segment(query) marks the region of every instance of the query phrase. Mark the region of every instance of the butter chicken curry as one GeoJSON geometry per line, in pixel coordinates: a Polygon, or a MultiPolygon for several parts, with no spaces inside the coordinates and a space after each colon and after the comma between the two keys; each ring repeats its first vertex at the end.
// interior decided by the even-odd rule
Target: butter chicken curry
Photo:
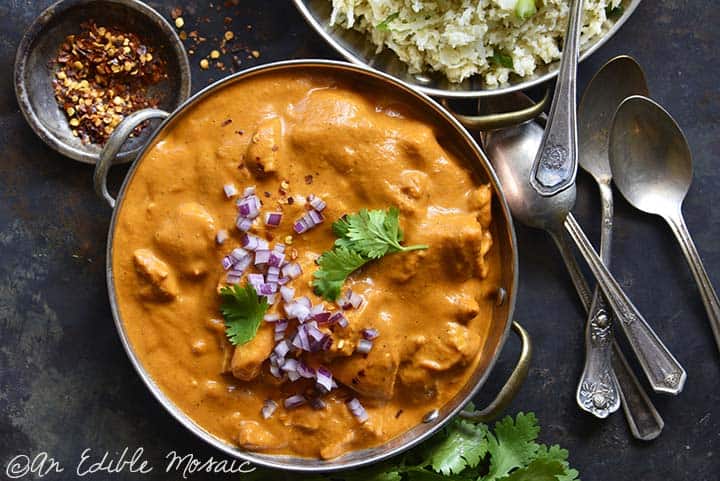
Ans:
{"type": "Polygon", "coordinates": [[[120,315],[133,350],[154,381],[179,408],[210,433],[248,450],[329,459],[350,451],[379,445],[419,424],[425,414],[451,400],[465,384],[476,364],[489,328],[499,276],[497,249],[491,249],[491,189],[441,143],[442,134],[415,114],[412,106],[376,87],[308,73],[300,75],[262,74],[233,83],[203,98],[174,121],[146,152],[128,185],[118,213],[112,249],[113,274],[120,315]]]}

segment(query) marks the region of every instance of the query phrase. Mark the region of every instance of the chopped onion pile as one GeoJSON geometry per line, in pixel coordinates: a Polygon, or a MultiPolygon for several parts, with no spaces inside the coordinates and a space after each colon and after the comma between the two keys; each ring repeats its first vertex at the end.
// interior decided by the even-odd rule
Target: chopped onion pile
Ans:
{"type": "MultiPolygon", "coordinates": [[[[302,360],[304,353],[316,353],[329,350],[333,342],[329,327],[336,325],[345,329],[349,324],[342,310],[357,309],[363,304],[363,297],[349,290],[336,302],[341,310],[328,311],[322,303],[314,306],[307,296],[295,297],[295,289],[287,284],[303,275],[303,270],[299,263],[287,261],[284,244],[276,243],[272,247],[268,241],[249,232],[255,219],[260,217],[262,204],[253,187],[246,188],[236,202],[238,213],[235,226],[242,232],[241,247],[236,248],[222,259],[222,266],[226,273],[226,283],[238,284],[244,275],[248,284],[252,285],[259,296],[265,296],[269,305],[281,302],[278,311],[264,315],[264,322],[273,324],[275,345],[269,357],[269,371],[274,377],[292,382],[303,380],[314,380],[315,393],[309,399],[302,394],[293,395],[283,400],[284,409],[293,409],[308,403],[315,409],[325,409],[326,403],[320,398],[338,387],[330,370],[323,366],[312,367],[302,360]],[[255,271],[247,272],[253,266],[255,271]]],[[[322,212],[327,204],[319,197],[310,194],[306,200],[310,209],[292,225],[295,232],[301,234],[323,222],[322,212]]],[[[372,341],[378,337],[378,330],[369,328],[362,330],[356,351],[367,354],[372,348],[372,341]]],[[[367,414],[356,398],[347,403],[349,408],[361,423],[367,421],[367,414]]],[[[282,212],[267,212],[264,216],[265,226],[275,228],[282,224],[282,212]]],[[[266,400],[262,409],[262,418],[269,419],[279,406],[274,400],[266,400]]],[[[237,196],[238,192],[233,184],[226,184],[223,189],[228,199],[237,196]]],[[[216,237],[217,244],[223,244],[229,237],[227,231],[219,230],[216,237]]]]}

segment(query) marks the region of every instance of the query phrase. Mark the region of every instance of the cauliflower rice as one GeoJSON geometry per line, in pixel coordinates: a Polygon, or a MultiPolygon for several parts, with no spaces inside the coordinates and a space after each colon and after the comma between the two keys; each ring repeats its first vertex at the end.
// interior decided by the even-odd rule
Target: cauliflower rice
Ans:
{"type": "MultiPolygon", "coordinates": [[[[506,84],[511,74],[523,77],[532,75],[538,65],[547,64],[561,57],[560,47],[566,28],[570,0],[536,0],[537,12],[525,21],[515,15],[515,0],[332,0],[331,24],[367,33],[379,52],[386,46],[408,65],[411,73],[420,73],[429,69],[444,73],[451,82],[459,82],[474,75],[479,75],[489,87],[506,84]]],[[[606,12],[620,6],[623,0],[585,0],[581,45],[587,43],[611,25],[606,12]]]]}

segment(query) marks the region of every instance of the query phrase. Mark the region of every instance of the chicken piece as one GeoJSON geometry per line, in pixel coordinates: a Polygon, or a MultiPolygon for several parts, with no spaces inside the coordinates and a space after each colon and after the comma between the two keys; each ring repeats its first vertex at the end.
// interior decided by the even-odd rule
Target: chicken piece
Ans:
{"type": "Polygon", "coordinates": [[[145,299],[153,301],[165,302],[173,300],[178,296],[178,288],[177,283],[167,264],[161,260],[149,249],[136,249],[133,255],[133,260],[136,271],[143,281],[140,288],[140,295],[145,299]]]}
{"type": "Polygon", "coordinates": [[[387,400],[392,398],[399,364],[399,356],[396,350],[391,349],[387,344],[378,339],[369,354],[365,355],[356,354],[349,358],[338,359],[333,367],[333,374],[339,381],[365,397],[387,400]]]}
{"type": "Polygon", "coordinates": [[[489,183],[477,188],[470,197],[470,208],[478,212],[477,220],[484,229],[489,229],[492,216],[491,212],[492,204],[492,189],[489,183]]]}
{"type": "Polygon", "coordinates": [[[269,356],[274,346],[274,327],[269,323],[263,323],[258,330],[256,336],[250,341],[245,344],[236,346],[231,363],[231,370],[234,377],[244,381],[250,381],[256,378],[259,374],[263,363],[269,356]]]}
{"type": "Polygon", "coordinates": [[[438,335],[428,336],[419,336],[415,337],[416,347],[413,357],[413,363],[420,367],[434,371],[445,371],[459,365],[467,365],[477,353],[480,347],[480,335],[460,324],[451,321],[446,323],[438,335]]]}
{"type": "Polygon", "coordinates": [[[455,317],[460,324],[465,324],[476,317],[480,311],[480,307],[478,302],[476,299],[464,292],[459,292],[452,295],[448,295],[447,298],[451,303],[454,308],[455,317]]]}
{"type": "Polygon", "coordinates": [[[261,451],[271,449],[280,449],[286,447],[287,443],[279,438],[263,427],[256,421],[241,420],[238,425],[238,432],[236,440],[238,445],[252,451],[261,451]]]}
{"type": "Polygon", "coordinates": [[[178,270],[188,277],[198,277],[204,275],[208,270],[207,261],[214,257],[210,254],[214,248],[216,231],[214,219],[203,206],[195,202],[187,202],[177,206],[175,210],[164,219],[154,237],[158,247],[178,270]]]}
{"type": "Polygon", "coordinates": [[[486,262],[485,257],[492,245],[492,237],[489,231],[483,228],[472,213],[464,214],[445,214],[422,231],[429,235],[425,241],[442,256],[445,274],[457,281],[463,281],[475,277],[486,278],[489,267],[486,262]]]}
{"type": "Polygon", "coordinates": [[[282,126],[280,118],[276,117],[272,117],[262,121],[253,135],[245,156],[245,163],[251,174],[257,178],[263,178],[271,173],[276,172],[277,168],[277,157],[280,147],[280,143],[282,132],[282,126]]]}

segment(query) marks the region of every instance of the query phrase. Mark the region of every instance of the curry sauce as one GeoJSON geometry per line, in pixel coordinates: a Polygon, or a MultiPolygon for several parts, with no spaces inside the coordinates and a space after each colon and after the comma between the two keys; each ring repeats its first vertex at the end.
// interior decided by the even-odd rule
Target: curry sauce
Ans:
{"type": "Polygon", "coordinates": [[[249,450],[329,459],[353,450],[377,446],[419,424],[426,413],[449,402],[465,384],[476,365],[490,326],[499,278],[499,256],[491,244],[491,189],[453,153],[442,145],[439,133],[402,100],[382,90],[333,77],[268,73],[231,83],[196,103],[173,121],[145,154],[126,189],[117,217],[112,249],[113,280],[120,315],[134,353],[161,390],[195,422],[214,435],[249,450]],[[339,386],[325,397],[323,410],[306,405],[286,410],[281,401],[304,387],[270,375],[266,361],[275,344],[271,323],[263,323],[253,341],[236,347],[228,342],[219,308],[218,289],[227,282],[220,260],[239,244],[243,234],[235,226],[237,208],[222,190],[228,182],[242,188],[254,185],[265,210],[283,212],[283,222],[273,229],[256,220],[250,233],[274,242],[282,242],[304,273],[292,283],[297,293],[331,306],[313,293],[311,283],[318,256],[333,247],[332,221],[361,209],[399,208],[405,242],[428,244],[429,249],[388,255],[354,272],[344,286],[364,298],[359,309],[344,312],[350,325],[334,333],[332,350],[316,355],[332,372],[339,386]],[[326,201],[325,222],[299,236],[293,230],[293,220],[303,216],[310,193],[326,201]],[[380,332],[370,352],[364,355],[353,350],[364,327],[380,332]],[[368,422],[358,422],[344,402],[356,396],[368,410],[368,422]],[[281,405],[267,420],[260,413],[268,398],[281,405]],[[219,246],[215,237],[220,229],[229,231],[229,238],[219,246]]]}

